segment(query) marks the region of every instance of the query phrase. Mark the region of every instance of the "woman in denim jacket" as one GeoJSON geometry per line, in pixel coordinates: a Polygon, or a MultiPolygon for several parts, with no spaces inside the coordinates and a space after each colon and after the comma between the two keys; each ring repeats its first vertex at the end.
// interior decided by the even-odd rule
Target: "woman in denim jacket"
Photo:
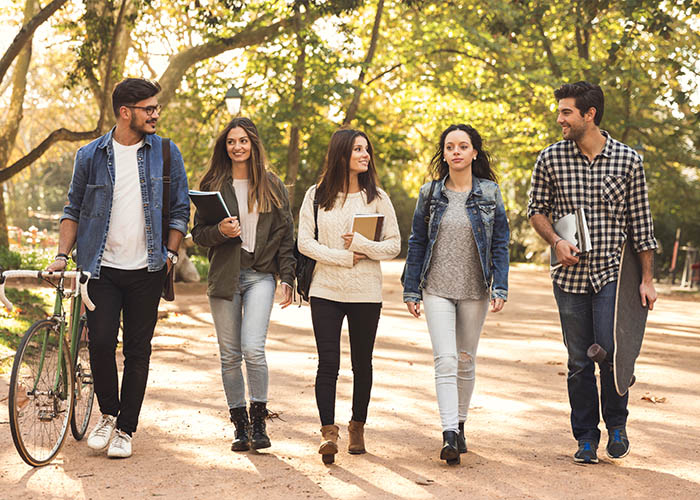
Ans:
{"type": "Polygon", "coordinates": [[[507,299],[509,256],[509,228],[501,195],[487,152],[482,149],[482,139],[473,127],[461,124],[448,127],[441,135],[439,144],[430,164],[430,172],[436,180],[422,186],[414,214],[407,258],[402,281],[404,288],[403,297],[409,311],[416,318],[420,317],[420,300],[424,301],[426,316],[434,354],[436,389],[443,430],[443,444],[439,457],[451,465],[460,463],[460,454],[467,451],[464,428],[475,379],[475,357],[480,335],[490,302],[492,312],[499,312],[507,299]]]}

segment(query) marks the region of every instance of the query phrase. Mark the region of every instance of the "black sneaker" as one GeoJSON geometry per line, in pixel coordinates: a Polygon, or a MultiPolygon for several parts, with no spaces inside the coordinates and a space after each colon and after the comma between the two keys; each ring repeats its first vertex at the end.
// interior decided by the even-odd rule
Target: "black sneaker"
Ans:
{"type": "Polygon", "coordinates": [[[582,463],[593,464],[598,463],[598,459],[596,451],[597,449],[597,445],[591,441],[585,440],[580,440],[578,449],[574,456],[574,461],[578,463],[582,463]]]}
{"type": "Polygon", "coordinates": [[[630,447],[629,441],[624,427],[620,427],[616,428],[612,428],[608,430],[608,442],[606,448],[607,456],[613,459],[619,459],[624,457],[629,453],[630,447]]]}

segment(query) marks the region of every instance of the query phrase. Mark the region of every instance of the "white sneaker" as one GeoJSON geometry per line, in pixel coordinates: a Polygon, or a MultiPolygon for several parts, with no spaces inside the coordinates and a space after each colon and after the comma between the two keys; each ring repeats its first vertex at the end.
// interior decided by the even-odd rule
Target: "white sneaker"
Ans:
{"type": "Polygon", "coordinates": [[[107,453],[108,457],[113,458],[129,458],[132,454],[132,445],[131,443],[132,437],[119,429],[117,429],[113,440],[112,440],[107,453]]]}
{"type": "Polygon", "coordinates": [[[87,442],[88,447],[94,450],[99,451],[103,450],[109,445],[111,438],[116,426],[116,417],[109,415],[103,414],[100,420],[90,433],[87,442]]]}

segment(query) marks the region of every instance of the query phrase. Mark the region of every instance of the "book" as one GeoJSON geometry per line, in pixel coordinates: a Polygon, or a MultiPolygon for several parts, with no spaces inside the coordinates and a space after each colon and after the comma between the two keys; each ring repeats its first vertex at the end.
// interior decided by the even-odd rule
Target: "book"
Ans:
{"type": "Polygon", "coordinates": [[[203,191],[189,190],[189,196],[199,212],[199,216],[208,224],[217,224],[223,219],[231,216],[227,206],[220,192],[216,191],[203,191]]]}
{"type": "MultiPolygon", "coordinates": [[[[566,215],[553,223],[553,229],[558,236],[566,240],[576,246],[580,251],[579,255],[592,251],[590,234],[583,207],[579,207],[572,213],[566,215]]],[[[557,257],[553,247],[550,251],[550,269],[556,269],[562,266],[557,257]]]]}
{"type": "MultiPolygon", "coordinates": [[[[200,217],[204,220],[205,224],[217,224],[224,219],[231,216],[230,212],[220,192],[216,191],[205,191],[189,190],[189,195],[196,208],[200,217]]],[[[239,236],[235,238],[231,238],[231,241],[240,242],[241,238],[239,236]]]]}
{"type": "Polygon", "coordinates": [[[376,213],[371,214],[356,214],[353,219],[352,232],[356,232],[362,235],[369,240],[379,241],[383,225],[384,218],[384,214],[376,213]]]}

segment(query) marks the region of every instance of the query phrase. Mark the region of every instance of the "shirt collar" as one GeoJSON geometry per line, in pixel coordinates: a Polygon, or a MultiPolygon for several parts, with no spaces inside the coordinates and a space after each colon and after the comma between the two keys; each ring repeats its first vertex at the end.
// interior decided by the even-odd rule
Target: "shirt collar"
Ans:
{"type": "MultiPolygon", "coordinates": [[[[600,131],[602,135],[606,138],[605,144],[600,154],[601,155],[609,159],[612,155],[613,149],[613,139],[607,131],[601,129],[600,131]]],[[[585,157],[578,147],[575,141],[571,140],[565,140],[569,145],[571,152],[573,156],[579,155],[585,157]]]]}

